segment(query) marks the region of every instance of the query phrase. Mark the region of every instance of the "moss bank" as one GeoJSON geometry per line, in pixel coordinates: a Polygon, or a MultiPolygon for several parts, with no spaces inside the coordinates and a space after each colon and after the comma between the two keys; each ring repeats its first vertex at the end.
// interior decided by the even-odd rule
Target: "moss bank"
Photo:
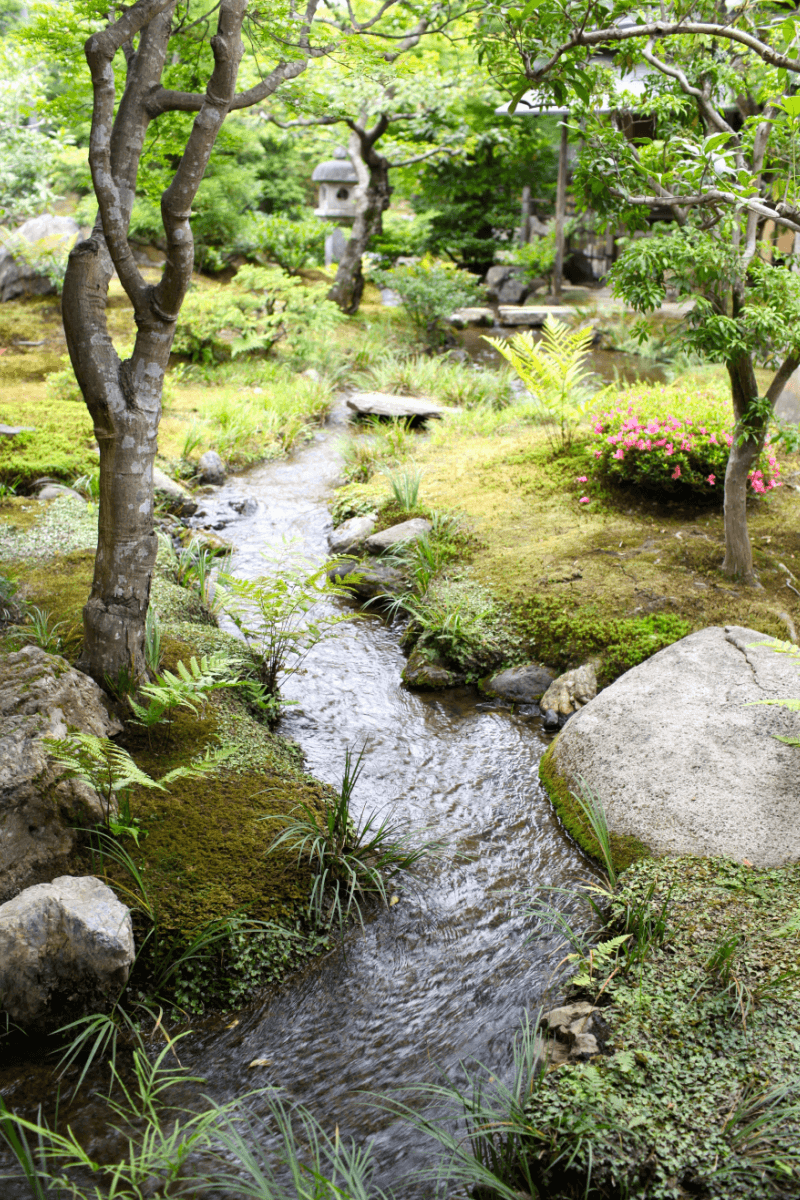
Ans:
{"type": "Polygon", "coordinates": [[[624,874],[593,964],[583,961],[584,984],[567,998],[600,1003],[606,1028],[604,1053],[579,1064],[566,1064],[543,1074],[529,1101],[528,1150],[544,1197],[587,1197],[591,1200],[674,1200],[691,1195],[716,1200],[796,1196],[800,1190],[800,1108],[797,1090],[800,1067],[800,866],[762,871],[724,860],[680,858],[640,861],[624,874]],[[626,928],[635,934],[631,945],[642,950],[626,965],[622,958],[596,957],[604,942],[626,928]],[[665,935],[647,938],[646,923],[666,905],[665,935]]]}

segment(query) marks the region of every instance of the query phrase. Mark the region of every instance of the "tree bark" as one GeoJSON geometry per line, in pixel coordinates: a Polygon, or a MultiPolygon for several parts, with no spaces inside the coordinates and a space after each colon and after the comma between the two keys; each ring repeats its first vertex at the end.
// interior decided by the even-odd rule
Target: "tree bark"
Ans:
{"type": "Polygon", "coordinates": [[[767,418],[755,425],[743,425],[743,418],[759,394],[751,355],[742,354],[726,364],[731,384],[735,423],[733,438],[725,474],[724,499],[725,555],[721,571],[749,586],[759,586],[753,569],[752,552],[747,526],[746,512],[748,475],[763,448],[768,424],[767,418]]]}
{"type": "Polygon", "coordinates": [[[233,101],[242,46],[240,33],[246,0],[221,0],[216,36],[211,41],[215,65],[174,178],[161,200],[167,244],[167,263],[157,286],[147,286],[135,263],[127,238],[139,164],[149,121],[148,100],[160,86],[176,0],[139,0],[118,20],[86,42],[86,55],[92,74],[94,101],[89,159],[100,212],[90,239],[77,245],[71,253],[63,291],[64,327],[73,368],[93,421],[100,452],[100,494],[98,544],[91,595],[84,609],[84,646],[79,666],[103,685],[136,682],[144,673],[144,628],[157,545],[153,524],[153,474],[163,384],[179,310],[191,278],[194,254],[189,220],[191,207],[221,125],[233,101]],[[134,307],[137,335],[131,359],[121,363],[108,334],[105,314],[108,284],[115,269],[134,307]],[[115,115],[113,57],[124,46],[128,65],[126,88],[115,115]],[[134,52],[133,39],[139,33],[139,45],[134,52]]]}
{"type": "Polygon", "coordinates": [[[388,119],[383,114],[372,130],[367,131],[351,123],[350,155],[359,178],[356,199],[356,215],[351,233],[338,266],[335,280],[327,296],[346,314],[352,315],[358,311],[364,288],[362,258],[371,238],[382,231],[382,214],[390,206],[389,163],[385,157],[375,151],[375,144],[388,126],[388,119]]]}

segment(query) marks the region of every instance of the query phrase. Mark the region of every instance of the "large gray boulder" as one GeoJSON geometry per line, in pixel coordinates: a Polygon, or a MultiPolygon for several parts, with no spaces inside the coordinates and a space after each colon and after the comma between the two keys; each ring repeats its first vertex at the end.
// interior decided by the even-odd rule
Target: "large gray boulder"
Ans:
{"type": "Polygon", "coordinates": [[[565,786],[577,790],[582,781],[602,800],[611,832],[637,838],[655,854],[725,856],[765,868],[800,860],[800,801],[798,797],[800,750],[775,739],[800,736],[800,717],[780,706],[749,706],[755,701],[800,696],[800,662],[756,643],[767,641],[766,635],[744,627],[709,627],[671,645],[620,677],[572,717],[542,760],[542,777],[556,803],[565,786]]]}
{"type": "Polygon", "coordinates": [[[59,656],[49,654],[35,646],[26,646],[20,651],[0,656],[0,902],[8,900],[22,889],[65,871],[75,844],[74,826],[102,820],[105,814],[98,794],[78,780],[59,781],[59,772],[47,755],[42,737],[64,737],[72,730],[104,737],[120,731],[117,720],[109,716],[98,685],[59,656]]]}
{"type": "Polygon", "coordinates": [[[26,1029],[49,1030],[90,1012],[97,1012],[115,1000],[127,981],[135,952],[130,912],[109,887],[96,878],[63,876],[27,889],[0,907],[0,1006],[16,1024],[26,1029]]]}
{"type": "Polygon", "coordinates": [[[51,251],[61,245],[66,248],[76,239],[80,231],[78,224],[69,217],[46,214],[28,220],[6,239],[6,244],[0,248],[0,302],[5,302],[24,295],[37,295],[54,294],[57,289],[46,275],[38,273],[34,267],[27,264],[15,251],[15,247],[26,242],[31,248],[51,251]]]}

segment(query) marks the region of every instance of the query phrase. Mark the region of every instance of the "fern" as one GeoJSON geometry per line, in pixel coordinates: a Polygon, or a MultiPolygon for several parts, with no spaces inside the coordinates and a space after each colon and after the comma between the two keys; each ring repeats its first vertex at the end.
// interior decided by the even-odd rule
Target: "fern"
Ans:
{"type": "Polygon", "coordinates": [[[177,674],[166,669],[153,683],[143,685],[139,695],[150,702],[146,706],[129,697],[129,703],[140,725],[149,730],[166,718],[170,723],[173,712],[180,708],[189,709],[197,715],[201,704],[210,692],[219,689],[239,686],[239,680],[230,676],[240,668],[240,661],[222,653],[205,655],[198,661],[193,655],[188,666],[182,661],[177,662],[177,674]]]}
{"type": "Polygon", "coordinates": [[[585,384],[592,373],[582,368],[594,337],[590,328],[573,330],[563,323],[548,316],[544,326],[541,341],[536,341],[531,331],[520,332],[507,341],[484,337],[511,365],[525,385],[538,401],[551,425],[557,429],[551,440],[558,451],[570,447],[575,430],[594,404],[587,402],[585,384]]]}

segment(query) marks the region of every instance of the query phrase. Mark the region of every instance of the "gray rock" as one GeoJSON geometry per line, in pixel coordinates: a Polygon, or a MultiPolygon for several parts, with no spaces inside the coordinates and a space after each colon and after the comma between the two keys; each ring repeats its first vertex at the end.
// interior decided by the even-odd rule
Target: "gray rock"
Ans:
{"type": "Polygon", "coordinates": [[[39,295],[54,294],[57,288],[49,279],[21,260],[17,261],[14,256],[15,243],[22,241],[32,244],[41,243],[41,248],[50,250],[65,242],[75,239],[80,234],[79,226],[72,218],[46,214],[28,220],[6,239],[6,244],[0,248],[0,302],[6,302],[24,295],[39,295]]]}
{"type": "Polygon", "coordinates": [[[356,547],[360,546],[373,530],[377,517],[373,514],[352,517],[345,521],[329,534],[329,542],[332,553],[337,554],[345,553],[356,547]]]}
{"type": "Polygon", "coordinates": [[[366,564],[353,560],[345,560],[336,564],[328,573],[328,577],[335,582],[339,582],[358,599],[364,602],[387,600],[405,592],[408,586],[406,578],[398,568],[382,564],[366,564]]]}
{"type": "Polygon", "coordinates": [[[415,419],[423,421],[432,418],[438,418],[443,415],[444,409],[430,400],[382,393],[356,393],[347,399],[347,406],[360,416],[373,415],[395,419],[415,419]]]}
{"type": "Polygon", "coordinates": [[[107,713],[99,687],[93,680],[70,666],[65,659],[30,645],[17,652],[0,656],[0,890],[0,901],[5,901],[24,888],[65,871],[75,843],[74,826],[103,820],[105,814],[99,797],[91,788],[76,780],[58,782],[60,773],[50,760],[42,743],[43,736],[65,737],[70,729],[106,737],[120,731],[121,725],[107,713]]]}
{"type": "Polygon", "coordinates": [[[36,494],[38,499],[43,500],[52,500],[66,495],[79,499],[85,502],[86,498],[74,489],[64,485],[52,482],[48,482],[41,487],[36,494]]]}
{"type": "Polygon", "coordinates": [[[506,305],[518,305],[522,303],[529,290],[529,284],[525,281],[521,279],[512,277],[506,280],[499,289],[498,296],[498,303],[506,305]]]}
{"type": "Polygon", "coordinates": [[[402,303],[402,298],[398,292],[393,288],[380,288],[381,303],[385,306],[392,307],[399,307],[402,303]]]}
{"type": "Polygon", "coordinates": [[[484,278],[484,282],[487,296],[491,299],[496,299],[499,290],[507,280],[512,276],[513,270],[512,266],[496,265],[489,268],[484,278]]]}
{"type": "Polygon", "coordinates": [[[13,437],[25,432],[35,432],[37,427],[30,427],[12,426],[4,424],[0,424],[0,436],[5,437],[13,437]]]}
{"type": "Polygon", "coordinates": [[[592,663],[588,663],[573,669],[561,675],[552,682],[541,698],[540,705],[543,712],[554,711],[561,716],[566,716],[575,712],[595,697],[597,693],[597,681],[595,668],[592,663]]]}
{"type": "Polygon", "coordinates": [[[800,861],[800,829],[797,794],[798,750],[775,739],[799,736],[798,716],[779,706],[749,706],[751,702],[800,695],[797,661],[757,644],[767,636],[743,627],[710,627],[684,638],[627,672],[572,717],[548,752],[549,775],[575,789],[581,777],[603,803],[611,833],[639,838],[654,854],[717,856],[748,860],[758,867],[773,867],[800,861]]]}
{"type": "Polygon", "coordinates": [[[188,489],[170,477],[159,468],[154,466],[153,471],[153,486],[156,497],[166,504],[169,511],[181,516],[191,516],[196,512],[198,506],[188,489]]]}
{"type": "Polygon", "coordinates": [[[430,531],[432,527],[430,522],[422,518],[413,518],[371,535],[365,540],[365,547],[371,554],[379,554],[399,544],[417,539],[430,531]]]}
{"type": "Polygon", "coordinates": [[[126,983],[135,954],[130,912],[107,886],[96,878],[62,876],[49,883],[34,885],[0,907],[0,1006],[15,1023],[26,1029],[42,1030],[55,1028],[90,1012],[94,1013],[113,1002],[126,983]]]}
{"type": "Polygon", "coordinates": [[[226,476],[225,464],[219,454],[213,450],[208,450],[199,458],[197,473],[201,482],[205,484],[218,485],[224,483],[226,476]]]}
{"type": "Polygon", "coordinates": [[[514,703],[533,703],[538,701],[553,682],[553,676],[543,668],[535,664],[529,664],[524,666],[508,669],[480,683],[481,690],[491,696],[496,696],[514,703]]]}
{"type": "Polygon", "coordinates": [[[555,730],[559,728],[559,717],[557,712],[552,709],[547,709],[543,715],[543,727],[547,730],[555,730]]]}
{"type": "Polygon", "coordinates": [[[434,690],[462,685],[465,677],[450,670],[437,656],[429,657],[425,651],[415,647],[401,675],[402,681],[409,689],[434,690]]]}
{"type": "MultiPolygon", "coordinates": [[[[563,1006],[543,1015],[541,1023],[558,1041],[569,1046],[569,1060],[585,1059],[600,1053],[600,1047],[593,1029],[593,1017],[598,1011],[591,1003],[580,1001],[575,1003],[563,1006]]],[[[564,1061],[564,1055],[547,1053],[551,1060],[564,1061]]]]}
{"type": "Polygon", "coordinates": [[[462,328],[467,325],[491,326],[494,322],[494,311],[488,307],[474,306],[472,307],[465,307],[457,310],[451,315],[450,322],[458,328],[462,328]]]}

